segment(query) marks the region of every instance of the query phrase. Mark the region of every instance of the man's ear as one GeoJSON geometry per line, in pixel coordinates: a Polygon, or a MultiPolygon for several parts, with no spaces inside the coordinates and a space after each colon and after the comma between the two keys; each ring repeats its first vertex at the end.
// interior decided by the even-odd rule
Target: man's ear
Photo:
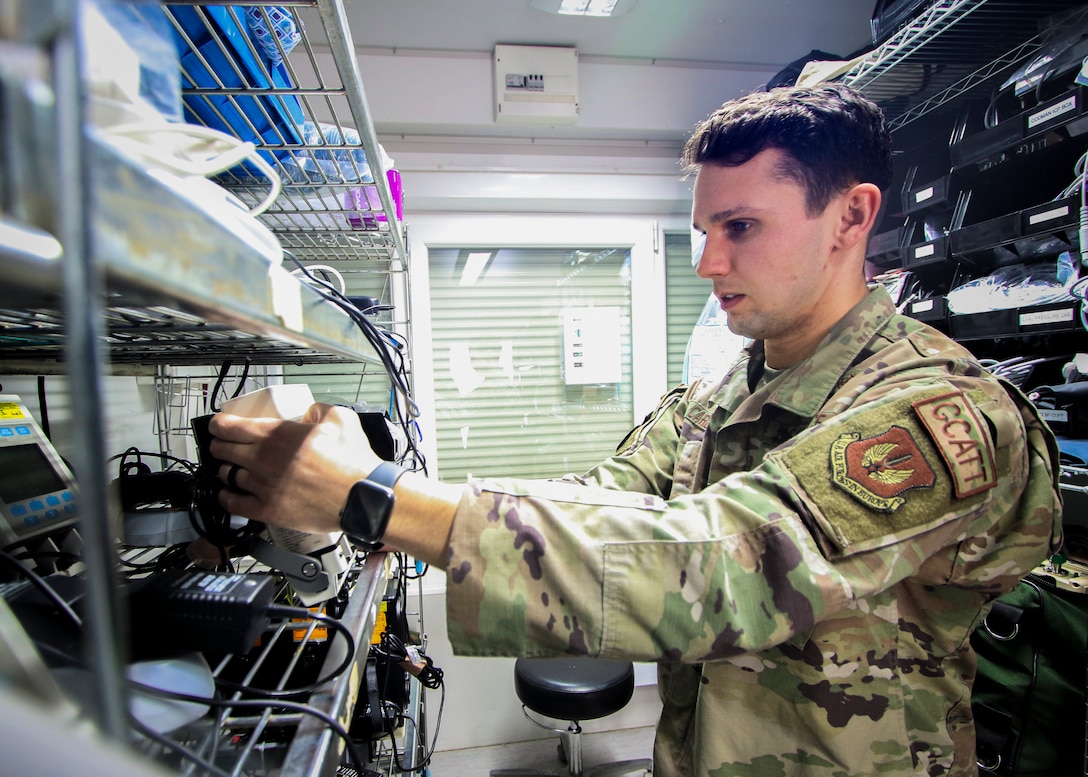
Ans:
{"type": "Polygon", "coordinates": [[[862,183],[854,186],[842,195],[839,204],[841,218],[836,233],[838,247],[848,249],[866,241],[874,226],[880,210],[882,195],[878,187],[870,183],[862,183]]]}

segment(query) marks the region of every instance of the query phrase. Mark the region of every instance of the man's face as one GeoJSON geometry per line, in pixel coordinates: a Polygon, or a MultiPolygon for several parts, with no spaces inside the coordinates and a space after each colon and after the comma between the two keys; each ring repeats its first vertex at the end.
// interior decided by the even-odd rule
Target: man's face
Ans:
{"type": "Polygon", "coordinates": [[[711,280],[731,330],[746,337],[765,340],[769,366],[782,368],[804,358],[846,310],[847,295],[854,295],[849,306],[858,300],[858,285],[846,290],[839,281],[842,269],[832,256],[840,216],[835,201],[821,214],[812,218],[805,209],[805,191],[795,180],[782,176],[778,167],[783,152],[769,148],[739,167],[704,163],[697,176],[694,189],[693,226],[707,237],[697,272],[700,277],[711,280]]]}

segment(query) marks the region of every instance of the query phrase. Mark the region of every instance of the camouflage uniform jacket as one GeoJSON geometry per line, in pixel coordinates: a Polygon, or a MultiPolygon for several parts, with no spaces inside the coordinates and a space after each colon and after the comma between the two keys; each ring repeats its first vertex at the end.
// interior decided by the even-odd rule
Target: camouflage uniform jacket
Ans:
{"type": "Polygon", "coordinates": [[[478,655],[584,654],[659,662],[663,709],[654,752],[656,775],[821,775],[975,775],[974,732],[969,697],[976,663],[968,638],[994,598],[1008,590],[1061,542],[1056,448],[1052,437],[1021,393],[991,376],[958,344],[915,320],[898,315],[887,293],[878,286],[834,327],[811,357],[760,383],[761,348],[749,349],[723,379],[678,388],[624,441],[617,454],[582,477],[557,481],[471,480],[455,515],[448,566],[447,606],[451,639],[458,653],[478,655]]]}

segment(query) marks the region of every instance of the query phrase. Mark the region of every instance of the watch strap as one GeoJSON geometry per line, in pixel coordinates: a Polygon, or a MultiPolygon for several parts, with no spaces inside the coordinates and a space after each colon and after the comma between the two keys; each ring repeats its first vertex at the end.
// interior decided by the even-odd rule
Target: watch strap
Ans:
{"type": "Polygon", "coordinates": [[[370,473],[366,479],[370,481],[387,487],[393,489],[396,482],[407,470],[392,462],[386,461],[382,461],[375,470],[370,473]]]}

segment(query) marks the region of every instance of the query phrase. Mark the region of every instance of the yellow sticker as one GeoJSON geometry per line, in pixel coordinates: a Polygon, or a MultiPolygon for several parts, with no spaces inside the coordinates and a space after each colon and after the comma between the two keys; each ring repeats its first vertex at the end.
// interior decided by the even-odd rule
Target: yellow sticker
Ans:
{"type": "Polygon", "coordinates": [[[27,417],[18,403],[8,402],[0,402],[0,419],[23,419],[27,417]]]}
{"type": "MultiPolygon", "coordinates": [[[[293,618],[291,622],[295,623],[304,624],[304,627],[294,628],[292,632],[294,642],[301,642],[307,638],[307,633],[310,632],[309,641],[317,643],[326,641],[328,638],[328,627],[319,625],[315,626],[311,633],[308,625],[314,622],[310,619],[300,618],[293,618]]],[[[309,611],[322,614],[326,613],[324,607],[309,607],[309,611]]]]}
{"type": "Polygon", "coordinates": [[[383,600],[376,614],[375,624],[371,638],[371,644],[376,645],[380,644],[382,634],[387,630],[387,603],[383,600]]]}

